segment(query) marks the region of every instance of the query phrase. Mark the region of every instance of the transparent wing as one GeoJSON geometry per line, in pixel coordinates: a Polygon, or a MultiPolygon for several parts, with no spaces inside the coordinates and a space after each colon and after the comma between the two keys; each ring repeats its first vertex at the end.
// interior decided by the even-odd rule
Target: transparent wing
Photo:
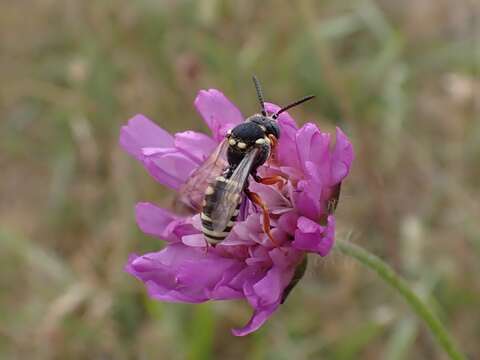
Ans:
{"type": "Polygon", "coordinates": [[[180,189],[180,200],[188,206],[197,211],[201,211],[205,190],[209,184],[218,176],[221,174],[228,164],[226,158],[226,154],[228,147],[228,142],[226,139],[221,142],[204,163],[192,173],[187,181],[180,189]]]}
{"type": "Polygon", "coordinates": [[[216,197],[218,201],[211,215],[212,221],[212,226],[214,231],[222,231],[225,229],[242,197],[242,192],[251,170],[253,164],[259,150],[258,148],[254,148],[249,152],[247,153],[239,164],[230,178],[226,180],[225,186],[219,189],[216,197]]]}

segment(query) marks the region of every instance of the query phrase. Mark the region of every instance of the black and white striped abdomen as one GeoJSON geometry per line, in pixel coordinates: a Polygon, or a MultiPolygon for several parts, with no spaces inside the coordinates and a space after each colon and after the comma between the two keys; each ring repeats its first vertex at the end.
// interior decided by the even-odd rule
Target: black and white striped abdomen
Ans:
{"type": "Polygon", "coordinates": [[[214,246],[224,240],[228,235],[233,227],[239,212],[241,201],[237,201],[236,208],[228,222],[226,227],[222,231],[214,230],[212,222],[216,220],[212,218],[212,214],[221,196],[225,196],[225,191],[224,191],[226,184],[229,180],[221,176],[220,176],[210,185],[206,188],[201,216],[202,230],[204,237],[208,243],[214,246]]]}

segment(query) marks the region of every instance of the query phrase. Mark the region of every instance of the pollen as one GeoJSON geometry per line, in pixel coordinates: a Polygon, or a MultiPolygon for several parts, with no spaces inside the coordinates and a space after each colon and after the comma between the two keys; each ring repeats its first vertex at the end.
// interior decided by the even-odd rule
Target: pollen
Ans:
{"type": "Polygon", "coordinates": [[[240,142],[237,144],[238,148],[243,149],[245,149],[247,146],[247,144],[243,142],[240,142]]]}
{"type": "Polygon", "coordinates": [[[264,142],[266,142],[264,138],[261,138],[256,140],[256,144],[261,145],[266,143],[264,142]]]}
{"type": "Polygon", "coordinates": [[[229,144],[232,146],[234,146],[236,143],[237,142],[233,139],[229,139],[229,144]]]}
{"type": "Polygon", "coordinates": [[[214,192],[214,188],[212,186],[208,186],[205,191],[205,194],[208,195],[212,195],[214,192]]]}

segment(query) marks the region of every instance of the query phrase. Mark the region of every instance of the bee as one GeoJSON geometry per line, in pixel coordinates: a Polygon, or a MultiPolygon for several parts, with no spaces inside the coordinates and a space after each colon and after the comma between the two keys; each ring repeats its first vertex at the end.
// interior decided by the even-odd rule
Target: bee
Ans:
{"type": "Polygon", "coordinates": [[[215,246],[226,238],[234,225],[245,197],[261,208],[263,215],[263,229],[273,243],[278,245],[270,231],[270,220],[268,208],[259,195],[249,190],[249,177],[259,183],[270,185],[284,182],[284,178],[277,176],[261,178],[257,173],[257,169],[271,158],[280,137],[280,130],[277,119],[280,114],[293,107],[312,99],[313,95],[307,96],[284,107],[273,114],[267,114],[265,107],[262,89],[257,78],[253,75],[253,80],[261,108],[261,112],[248,117],[244,122],[229,130],[223,140],[204,163],[193,172],[180,191],[183,202],[200,213],[203,234],[207,244],[215,246]]]}

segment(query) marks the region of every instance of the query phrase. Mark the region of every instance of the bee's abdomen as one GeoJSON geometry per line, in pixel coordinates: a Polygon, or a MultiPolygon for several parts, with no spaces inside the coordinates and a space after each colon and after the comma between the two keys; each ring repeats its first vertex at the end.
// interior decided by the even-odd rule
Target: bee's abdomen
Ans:
{"type": "Polygon", "coordinates": [[[213,229],[212,218],[212,214],[219,199],[218,200],[219,195],[224,193],[223,189],[224,189],[227,180],[221,177],[220,177],[212,184],[206,188],[203,209],[201,215],[202,231],[204,236],[208,243],[214,246],[224,240],[230,232],[235,222],[238,215],[241,202],[238,203],[236,209],[225,228],[221,231],[217,231],[213,229]]]}

